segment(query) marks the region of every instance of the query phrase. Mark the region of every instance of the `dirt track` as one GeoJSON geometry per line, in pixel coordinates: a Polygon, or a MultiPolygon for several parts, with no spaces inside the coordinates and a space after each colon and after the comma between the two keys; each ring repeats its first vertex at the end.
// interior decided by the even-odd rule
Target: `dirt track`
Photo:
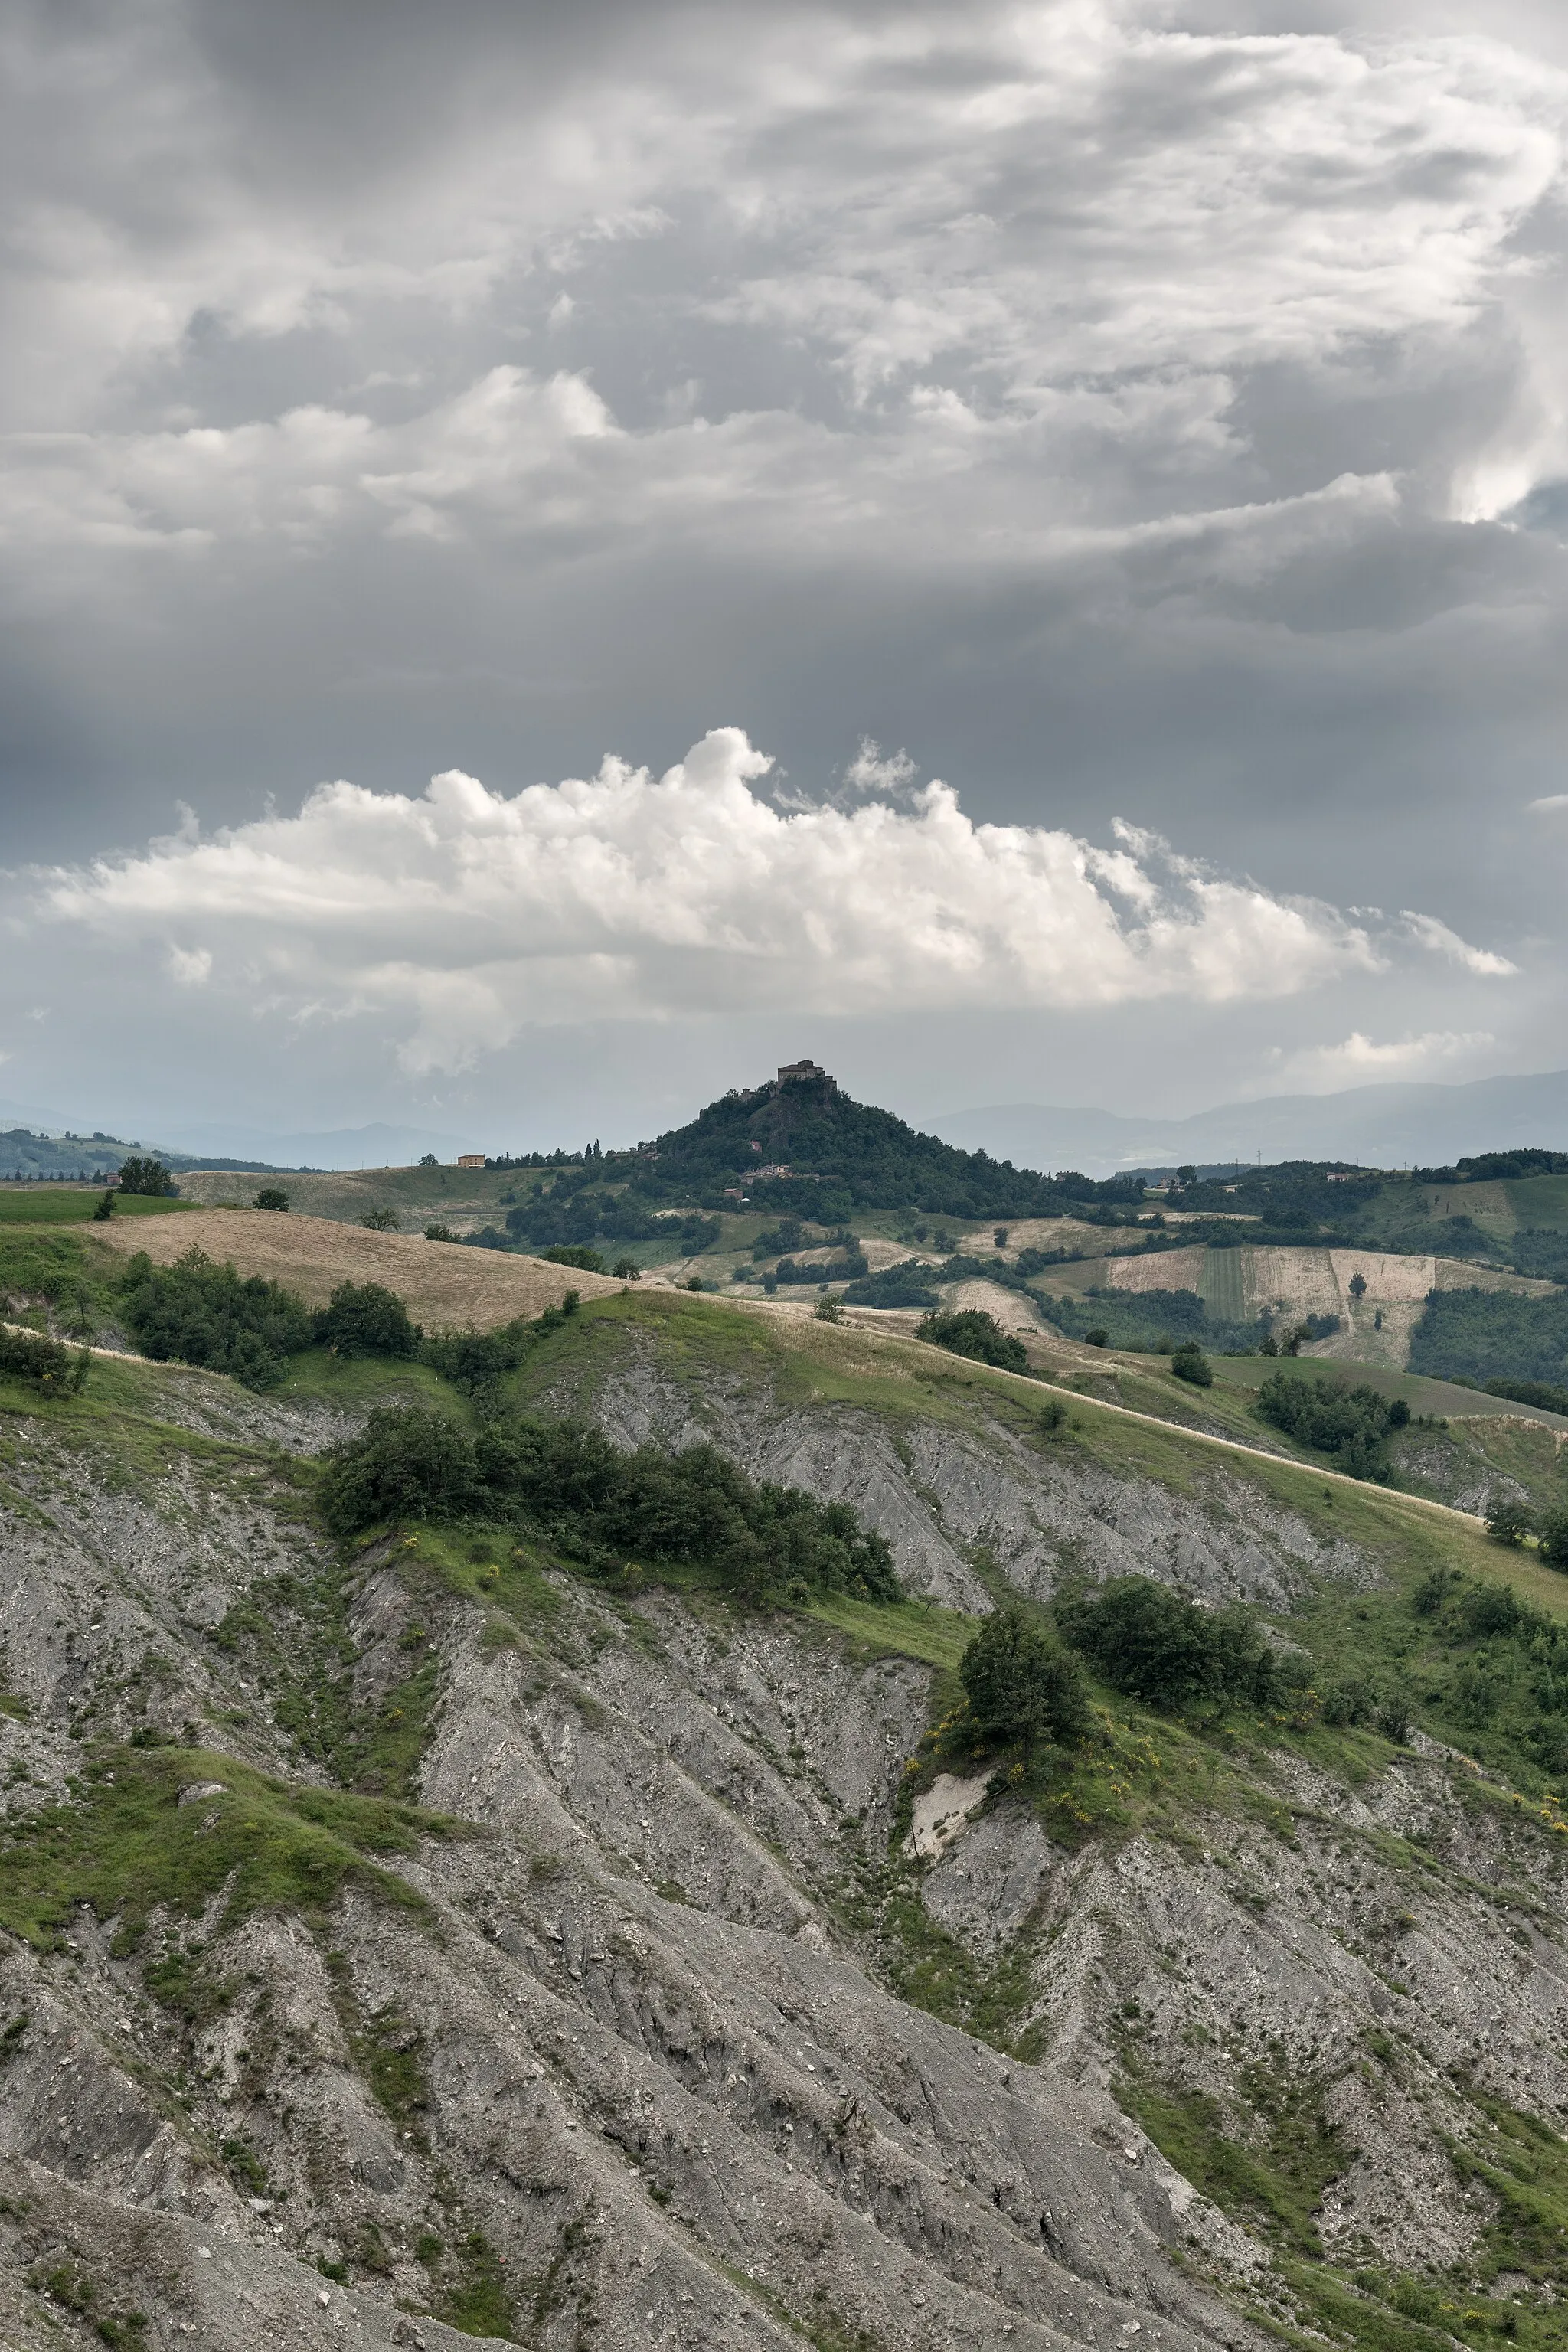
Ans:
{"type": "Polygon", "coordinates": [[[521,1256],[372,1231],[337,1222],[289,1213],[215,1209],[89,1228],[92,1237],[126,1256],[144,1249],[156,1264],[170,1264],[194,1245],[218,1261],[232,1261],[239,1272],[283,1282],[312,1305],[323,1304],[342,1281],[378,1281],[402,1296],[414,1318],[430,1328],[490,1328],[559,1302],[570,1287],[589,1297],[617,1291],[624,1286],[614,1279],[521,1256]]]}

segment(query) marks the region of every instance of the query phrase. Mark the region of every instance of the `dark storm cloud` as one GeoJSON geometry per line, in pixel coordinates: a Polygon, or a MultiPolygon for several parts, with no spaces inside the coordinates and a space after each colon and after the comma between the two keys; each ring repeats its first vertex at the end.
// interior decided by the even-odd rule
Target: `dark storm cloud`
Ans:
{"type": "MultiPolygon", "coordinates": [[[[1562,137],[1567,82],[1556,15],[1382,5],[1136,6],[733,8],[152,5],[12,10],[0,193],[14,227],[0,321],[15,361],[0,399],[0,578],[8,857],[52,864],[138,845],[188,799],[205,825],[261,823],[231,854],[289,855],[275,824],[334,773],[416,808],[428,774],[459,767],[502,797],[624,754],[659,773],[715,725],[741,726],[781,764],[757,790],[823,799],[869,735],[954,785],[965,815],[1103,856],[1118,814],[1195,856],[1226,907],[1320,905],[1312,937],[1372,941],[1359,975],[1284,955],[1266,987],[1187,986],[1189,1095],[1549,1060],[1566,829],[1554,813],[1563,669],[1562,137]],[[1518,971],[1435,955],[1398,914],[1413,905],[1518,971]]],[[[361,1026],[367,1114],[481,1050],[526,1084],[529,1024],[615,1016],[516,940],[507,1021],[474,1009],[494,985],[412,924],[400,982],[371,985],[350,924],[209,937],[184,848],[13,895],[14,955],[110,962],[214,1060],[244,998],[223,951],[268,974],[298,1087],[339,1090],[322,991],[361,1026]]],[[[1079,1006],[1087,1085],[1143,1087],[1160,988],[1046,992],[1079,1006]]],[[[985,980],[971,1013],[1017,1005],[1029,923],[1064,923],[1064,900],[1033,903],[992,936],[962,893],[941,917],[985,980]]],[[[882,1024],[886,1005],[844,932],[837,1014],[882,1024]]],[[[639,1004],[689,1029],[703,998],[701,961],[639,1004]]],[[[841,907],[884,906],[887,873],[858,866],[841,907]]],[[[703,909],[699,945],[741,918],[739,898],[703,909]]],[[[1247,971],[1245,926],[1215,948],[1224,971],[1247,971]]],[[[827,1012],[798,941],[799,1003],[827,1012]]],[[[32,1069],[38,1024],[0,1043],[32,1069]]],[[[82,1030],[63,983],[52,1035],[82,1030]]],[[[1031,1089],[1075,1083],[1059,1055],[1031,1089]]],[[[601,947],[635,965],[644,931],[601,947]]]]}

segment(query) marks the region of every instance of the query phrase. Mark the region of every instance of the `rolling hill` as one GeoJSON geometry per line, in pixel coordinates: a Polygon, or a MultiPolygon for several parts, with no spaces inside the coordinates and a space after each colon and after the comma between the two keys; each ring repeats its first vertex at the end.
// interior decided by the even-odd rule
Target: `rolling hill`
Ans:
{"type": "Polygon", "coordinates": [[[1549,1661],[1568,1648],[1568,1583],[1455,1512],[1139,1414],[1169,1371],[1052,1340],[1055,1386],[987,1370],[899,1334],[646,1287],[602,1295],[540,1336],[481,1414],[459,1388],[374,1359],[328,1415],[312,1391],[254,1397],[218,1377],[100,1357],[81,1395],[55,1402],[1,1379],[0,1674],[0,2333],[23,2352],[120,2344],[493,2346],[681,2352],[942,2352],[957,2344],[1240,2352],[1322,2339],[1383,2352],[1558,2352],[1567,2281],[1568,1822],[1555,1798],[1568,1750],[1549,1661]],[[887,1542],[905,1598],[728,1581],[716,1551],[584,1552],[568,1506],[510,1522],[461,1499],[332,1535],[322,1445],[356,1446],[370,1406],[425,1397],[452,1436],[510,1464],[564,1412],[604,1438],[611,1462],[706,1460],[844,1509],[887,1542]],[[1208,1621],[1233,1605],[1293,1664],[1273,1697],[1135,1695],[1115,1661],[1088,1664],[1082,1729],[1027,1751],[977,1728],[958,1669],[974,1633],[1010,1606],[1037,1637],[1060,1643],[1073,1589],[1133,1573],[1208,1621]]]}

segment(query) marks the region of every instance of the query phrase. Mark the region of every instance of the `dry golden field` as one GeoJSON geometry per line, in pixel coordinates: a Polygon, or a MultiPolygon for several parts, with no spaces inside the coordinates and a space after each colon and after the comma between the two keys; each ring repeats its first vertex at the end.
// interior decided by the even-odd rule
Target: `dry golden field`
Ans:
{"type": "Polygon", "coordinates": [[[403,1297],[412,1316],[429,1328],[491,1328],[560,1302],[569,1287],[588,1297],[617,1291],[624,1286],[609,1277],[544,1263],[540,1259],[388,1234],[304,1215],[243,1210],[214,1209],[91,1228],[92,1238],[127,1256],[143,1248],[156,1264],[169,1264],[194,1246],[218,1262],[231,1261],[240,1273],[282,1282],[314,1306],[325,1303],[334,1286],[345,1281],[382,1283],[403,1297]]]}
{"type": "Polygon", "coordinates": [[[1205,1244],[1198,1244],[1174,1250],[1158,1252],[1147,1257],[1131,1257],[1111,1260],[1106,1272],[1111,1288],[1131,1292],[1160,1290],[1199,1289],[1207,1255],[1205,1244]]]}

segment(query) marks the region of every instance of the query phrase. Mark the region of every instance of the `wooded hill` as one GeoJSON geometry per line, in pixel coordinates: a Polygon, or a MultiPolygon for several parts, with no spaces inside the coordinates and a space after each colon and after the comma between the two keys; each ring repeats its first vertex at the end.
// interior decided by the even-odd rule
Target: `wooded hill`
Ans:
{"type": "Polygon", "coordinates": [[[856,1102],[826,1074],[773,1081],[752,1090],[733,1090],[701,1110],[694,1120],[639,1148],[630,1177],[633,1192],[661,1202],[697,1200],[706,1208],[722,1207],[728,1192],[742,1186],[753,1205],[833,1222],[860,1208],[910,1208],[951,1217],[1017,1217],[1044,1214],[1085,1203],[1137,1202],[1143,1196],[1142,1179],[1125,1176],[1098,1181],[1068,1172],[1049,1176],[948,1145],[883,1109],[856,1102]],[[787,1175],[762,1178],[758,1170],[787,1169],[787,1175]]]}

